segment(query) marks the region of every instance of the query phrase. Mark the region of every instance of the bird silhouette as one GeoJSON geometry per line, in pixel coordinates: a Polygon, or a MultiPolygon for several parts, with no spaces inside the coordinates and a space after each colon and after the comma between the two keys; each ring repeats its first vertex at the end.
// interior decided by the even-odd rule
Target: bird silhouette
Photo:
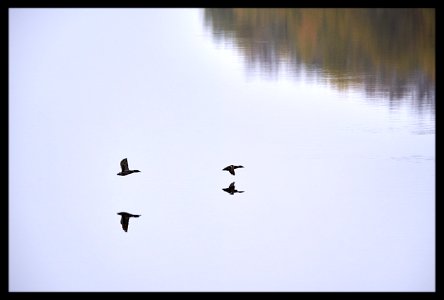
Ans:
{"type": "Polygon", "coordinates": [[[124,158],[120,163],[120,164],[122,171],[118,173],[117,174],[117,175],[124,176],[128,175],[132,173],[138,172],[142,172],[138,170],[129,170],[127,158],[124,158]]]}
{"type": "Polygon", "coordinates": [[[233,175],[235,175],[235,171],[234,170],[238,168],[244,168],[244,167],[240,165],[238,166],[230,165],[221,170],[225,170],[228,171],[233,175]]]}
{"type": "Polygon", "coordinates": [[[232,182],[228,188],[224,188],[223,190],[228,193],[232,195],[235,193],[242,193],[245,191],[239,191],[235,189],[235,182],[232,182]]]}
{"type": "Polygon", "coordinates": [[[142,215],[135,215],[125,212],[119,212],[118,215],[121,215],[121,219],[120,223],[122,224],[122,227],[125,232],[127,232],[128,228],[129,222],[130,217],[134,217],[137,218],[141,216],[142,215]]]}

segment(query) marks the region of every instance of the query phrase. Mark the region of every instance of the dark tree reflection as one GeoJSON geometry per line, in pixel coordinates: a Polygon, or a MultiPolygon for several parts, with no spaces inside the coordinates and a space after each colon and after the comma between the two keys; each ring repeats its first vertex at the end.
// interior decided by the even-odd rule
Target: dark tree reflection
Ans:
{"type": "Polygon", "coordinates": [[[310,77],[322,78],[340,89],[347,89],[351,87],[362,87],[370,97],[382,96],[395,103],[399,100],[407,98],[414,101],[419,110],[425,107],[435,110],[435,9],[205,9],[204,18],[206,27],[211,31],[215,40],[233,43],[242,53],[249,71],[259,71],[272,77],[285,67],[297,77],[301,74],[310,77]]]}

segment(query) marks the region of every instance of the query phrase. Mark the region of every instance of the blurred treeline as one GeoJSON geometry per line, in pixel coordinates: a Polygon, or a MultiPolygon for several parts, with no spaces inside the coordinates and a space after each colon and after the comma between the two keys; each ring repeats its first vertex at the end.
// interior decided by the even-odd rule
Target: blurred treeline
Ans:
{"type": "Polygon", "coordinates": [[[297,74],[303,70],[322,75],[337,88],[343,89],[358,85],[363,86],[368,93],[384,93],[391,98],[400,98],[411,92],[420,101],[434,101],[435,79],[435,9],[317,9],[237,9],[205,9],[205,24],[212,32],[216,40],[229,39],[241,50],[249,69],[259,68],[263,72],[277,72],[283,63],[297,74]]]}

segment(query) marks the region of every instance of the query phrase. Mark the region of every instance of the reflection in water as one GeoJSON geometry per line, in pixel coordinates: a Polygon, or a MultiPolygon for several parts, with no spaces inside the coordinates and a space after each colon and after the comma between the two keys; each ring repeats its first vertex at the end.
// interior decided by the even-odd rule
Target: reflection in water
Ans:
{"type": "Polygon", "coordinates": [[[412,102],[417,110],[429,109],[434,112],[435,106],[435,9],[205,9],[204,16],[206,26],[211,32],[216,41],[229,42],[239,49],[245,59],[248,70],[254,72],[258,70],[263,74],[273,77],[278,75],[281,70],[289,70],[294,77],[303,76],[310,79],[323,80],[342,90],[359,87],[364,89],[368,97],[374,98],[381,97],[388,98],[392,107],[407,99],[412,102]]]}
{"type": "Polygon", "coordinates": [[[241,193],[245,192],[243,191],[236,190],[235,186],[235,182],[232,182],[228,188],[225,188],[221,189],[228,193],[232,195],[234,195],[236,193],[241,193]]]}

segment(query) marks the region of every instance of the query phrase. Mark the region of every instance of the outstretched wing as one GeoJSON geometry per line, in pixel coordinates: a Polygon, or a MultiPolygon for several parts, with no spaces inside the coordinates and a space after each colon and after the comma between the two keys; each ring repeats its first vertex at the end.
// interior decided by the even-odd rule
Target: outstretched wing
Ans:
{"type": "Polygon", "coordinates": [[[129,171],[127,158],[126,158],[124,159],[120,162],[120,163],[122,171],[122,172],[129,171]]]}
{"type": "Polygon", "coordinates": [[[122,215],[121,220],[122,227],[125,232],[127,232],[129,223],[129,217],[125,215],[122,215]]]}

